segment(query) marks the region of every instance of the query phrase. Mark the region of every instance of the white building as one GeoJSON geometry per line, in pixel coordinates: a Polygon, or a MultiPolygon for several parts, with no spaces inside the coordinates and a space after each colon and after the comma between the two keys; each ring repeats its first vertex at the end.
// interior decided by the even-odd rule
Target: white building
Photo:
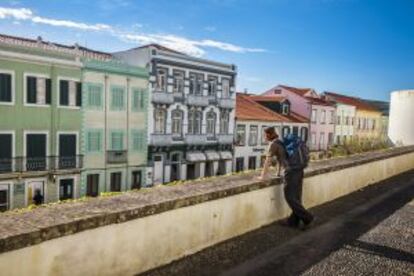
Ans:
{"type": "Polygon", "coordinates": [[[391,93],[390,111],[389,124],[388,135],[391,140],[394,144],[401,145],[414,145],[414,111],[413,113],[414,105],[414,90],[405,90],[401,91],[395,91],[391,93]]]}
{"type": "Polygon", "coordinates": [[[148,67],[150,74],[149,94],[151,101],[148,111],[148,138],[149,142],[148,155],[149,172],[147,176],[147,183],[159,184],[177,180],[193,179],[201,177],[228,173],[231,171],[234,121],[236,67],[234,65],[221,63],[193,57],[155,44],[153,44],[113,54],[131,65],[148,67]]]}
{"type": "Polygon", "coordinates": [[[348,97],[336,93],[328,92],[324,92],[324,95],[328,101],[333,101],[336,105],[336,112],[335,137],[335,144],[343,144],[352,141],[354,134],[355,123],[356,113],[356,106],[352,104],[348,97]]]}
{"type": "Polygon", "coordinates": [[[301,137],[305,141],[307,140],[309,123],[307,119],[291,111],[289,101],[282,97],[255,96],[243,94],[237,94],[236,103],[236,120],[235,141],[233,171],[253,170],[262,166],[268,144],[265,138],[264,131],[265,127],[274,127],[281,138],[292,132],[301,137]]]}

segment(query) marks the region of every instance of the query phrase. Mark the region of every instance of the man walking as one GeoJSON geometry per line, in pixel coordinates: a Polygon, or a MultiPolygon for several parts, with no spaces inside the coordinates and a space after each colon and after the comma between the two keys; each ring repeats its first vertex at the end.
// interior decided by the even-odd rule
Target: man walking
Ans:
{"type": "Polygon", "coordinates": [[[272,162],[272,158],[276,157],[279,163],[284,169],[284,177],[285,183],[284,192],[285,198],[292,211],[291,215],[285,220],[281,224],[292,227],[299,227],[301,221],[304,228],[308,228],[314,219],[313,215],[305,209],[302,203],[302,187],[303,183],[304,169],[307,165],[309,159],[306,145],[297,137],[291,134],[284,138],[283,142],[278,139],[278,135],[273,127],[269,127],[265,129],[266,140],[270,143],[267,152],[263,170],[260,179],[266,179],[268,176],[268,172],[272,162]]]}

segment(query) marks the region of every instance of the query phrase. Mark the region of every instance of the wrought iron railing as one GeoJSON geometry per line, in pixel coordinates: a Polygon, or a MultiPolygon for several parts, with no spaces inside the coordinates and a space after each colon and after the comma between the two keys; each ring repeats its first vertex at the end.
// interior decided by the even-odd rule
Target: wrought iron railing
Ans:
{"type": "Polygon", "coordinates": [[[74,156],[55,156],[33,157],[22,157],[6,158],[0,159],[0,173],[26,172],[41,171],[53,171],[58,170],[79,169],[83,167],[83,155],[76,155],[74,156]]]}

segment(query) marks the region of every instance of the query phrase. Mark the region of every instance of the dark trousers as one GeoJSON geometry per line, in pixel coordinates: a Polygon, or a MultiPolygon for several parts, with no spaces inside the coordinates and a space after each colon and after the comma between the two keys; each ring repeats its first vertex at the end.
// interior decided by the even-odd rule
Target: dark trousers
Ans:
{"type": "Polygon", "coordinates": [[[285,173],[285,185],[284,190],[285,198],[288,204],[292,211],[292,213],[288,219],[289,223],[293,225],[298,225],[301,219],[305,224],[310,223],[313,219],[313,215],[305,209],[302,203],[302,194],[303,178],[304,174],[303,170],[291,170],[286,172],[285,173]]]}

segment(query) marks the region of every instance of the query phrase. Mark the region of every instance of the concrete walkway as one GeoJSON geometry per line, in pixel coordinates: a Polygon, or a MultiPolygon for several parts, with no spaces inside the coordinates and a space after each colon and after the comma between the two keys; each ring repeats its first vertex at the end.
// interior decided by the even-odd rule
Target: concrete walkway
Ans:
{"type": "Polygon", "coordinates": [[[414,170],[334,201],[312,209],[318,220],[314,227],[306,231],[301,231],[280,226],[276,223],[215,246],[161,268],[146,273],[146,275],[329,275],[414,275],[414,170]]]}

